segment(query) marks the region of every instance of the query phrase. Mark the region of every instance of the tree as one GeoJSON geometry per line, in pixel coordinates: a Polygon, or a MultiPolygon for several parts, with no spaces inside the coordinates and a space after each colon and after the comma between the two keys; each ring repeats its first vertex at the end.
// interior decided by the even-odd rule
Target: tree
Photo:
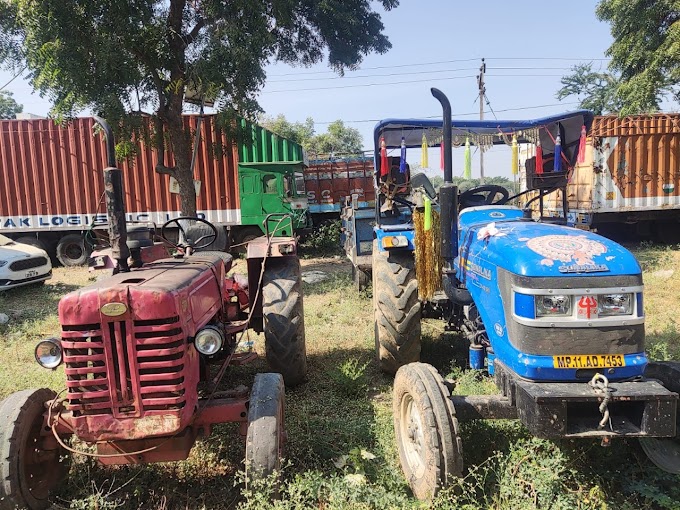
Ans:
{"type": "Polygon", "coordinates": [[[621,115],[636,113],[657,111],[662,97],[671,94],[678,102],[680,98],[680,0],[601,0],[596,9],[598,19],[611,23],[611,33],[614,39],[606,54],[612,58],[610,69],[621,73],[621,82],[617,90],[622,102],[621,115]]]}
{"type": "Polygon", "coordinates": [[[282,113],[275,117],[265,117],[259,121],[260,125],[280,136],[304,146],[309,143],[309,140],[313,137],[315,132],[313,119],[309,116],[304,123],[298,122],[292,123],[287,120],[282,113]]]}
{"type": "Polygon", "coordinates": [[[563,87],[557,92],[556,96],[559,101],[571,96],[576,96],[580,103],[579,107],[591,110],[597,115],[619,112],[623,106],[617,94],[617,89],[620,83],[618,78],[610,73],[593,71],[593,62],[576,64],[572,69],[572,74],[566,76],[561,79],[563,87]]]}
{"type": "Polygon", "coordinates": [[[14,119],[17,113],[21,113],[23,110],[23,106],[17,103],[13,98],[13,94],[8,91],[0,91],[0,119],[14,119]]]}
{"type": "Polygon", "coordinates": [[[343,120],[336,120],[329,125],[326,133],[317,135],[310,139],[308,146],[305,147],[310,153],[319,155],[324,154],[356,154],[362,152],[363,146],[363,140],[361,134],[357,129],[345,126],[343,120]]]}
{"type": "MultiPolygon", "coordinates": [[[[338,73],[356,68],[364,56],[372,52],[384,53],[391,47],[379,15],[368,0],[318,1],[314,0],[94,0],[1,0],[0,5],[0,62],[5,68],[27,66],[29,79],[35,89],[53,101],[53,116],[66,119],[87,107],[114,122],[129,117],[132,112],[150,111],[154,114],[157,145],[162,152],[166,132],[175,160],[175,167],[165,167],[163,156],[156,170],[175,177],[179,183],[182,214],[193,216],[196,212],[195,193],[190,169],[192,136],[181,123],[187,90],[215,97],[225,126],[230,126],[235,113],[250,119],[260,110],[255,97],[265,80],[264,66],[272,60],[308,66],[327,58],[330,67],[338,73]]],[[[388,11],[398,5],[398,0],[380,0],[378,4],[388,11]]]]}

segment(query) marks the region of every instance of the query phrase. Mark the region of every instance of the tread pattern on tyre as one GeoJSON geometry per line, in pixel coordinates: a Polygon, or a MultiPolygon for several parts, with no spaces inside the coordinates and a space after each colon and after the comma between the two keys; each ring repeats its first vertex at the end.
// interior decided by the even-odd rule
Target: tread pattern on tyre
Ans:
{"type": "Polygon", "coordinates": [[[303,300],[299,259],[294,256],[268,260],[263,279],[262,298],[266,358],[271,369],[283,375],[286,386],[294,386],[304,381],[307,370],[303,300]]]}
{"type": "Polygon", "coordinates": [[[63,266],[70,267],[83,265],[87,262],[88,254],[82,236],[78,234],[69,234],[62,237],[58,242],[56,248],[56,257],[63,266]],[[70,258],[66,255],[65,250],[66,246],[74,243],[79,243],[82,250],[82,254],[80,258],[76,259],[70,258]]]}
{"type": "Polygon", "coordinates": [[[382,371],[393,374],[403,365],[420,360],[421,347],[421,304],[418,298],[418,286],[415,271],[414,259],[411,253],[403,252],[379,252],[376,240],[373,246],[373,292],[376,347],[379,364],[382,371]]]}
{"type": "Polygon", "coordinates": [[[57,394],[48,388],[38,389],[32,389],[15,392],[0,403],[0,510],[20,508],[41,509],[49,507],[49,501],[36,499],[30,493],[21,483],[20,475],[17,471],[18,463],[14,460],[21,455],[21,438],[23,433],[28,433],[27,429],[32,425],[25,420],[31,420],[38,413],[42,414],[44,403],[54,398],[57,394]]]}
{"type": "Polygon", "coordinates": [[[432,499],[451,476],[462,477],[463,467],[463,452],[459,426],[450,394],[441,377],[435,369],[429,365],[421,363],[411,363],[400,368],[395,378],[393,411],[395,430],[402,468],[415,496],[420,499],[432,499]],[[419,411],[424,429],[426,468],[422,477],[418,478],[411,472],[403,450],[404,432],[400,426],[401,402],[406,392],[410,394],[419,411]]]}
{"type": "Polygon", "coordinates": [[[246,440],[246,472],[249,480],[262,479],[269,476],[280,467],[280,430],[283,426],[283,409],[285,405],[284,381],[280,373],[262,373],[256,375],[251,393],[248,416],[248,426],[246,440]]]}

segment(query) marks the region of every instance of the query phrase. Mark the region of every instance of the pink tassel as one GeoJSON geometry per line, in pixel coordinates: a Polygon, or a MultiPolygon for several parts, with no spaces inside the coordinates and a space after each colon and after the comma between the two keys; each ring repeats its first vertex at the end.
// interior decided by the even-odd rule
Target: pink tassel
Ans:
{"type": "Polygon", "coordinates": [[[381,155],[380,164],[380,173],[381,177],[389,175],[389,166],[387,154],[386,143],[383,136],[381,139],[380,157],[381,155]]]}
{"type": "Polygon", "coordinates": [[[444,160],[444,148],[443,141],[440,145],[440,170],[444,171],[444,165],[445,167],[444,160]]]}
{"type": "Polygon", "coordinates": [[[536,149],[536,154],[535,163],[536,169],[535,171],[537,175],[543,174],[543,161],[542,148],[539,141],[537,144],[536,149]]]}
{"type": "Polygon", "coordinates": [[[585,161],[586,137],[587,138],[586,128],[584,124],[581,129],[580,141],[579,143],[578,158],[577,160],[579,164],[583,164],[585,161]]]}

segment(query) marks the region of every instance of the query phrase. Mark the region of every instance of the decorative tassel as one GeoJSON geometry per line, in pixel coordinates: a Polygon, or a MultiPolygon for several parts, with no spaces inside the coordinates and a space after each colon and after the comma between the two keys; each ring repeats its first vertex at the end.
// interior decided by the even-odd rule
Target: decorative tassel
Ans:
{"type": "Polygon", "coordinates": [[[429,148],[427,139],[425,135],[425,133],[423,133],[422,138],[422,142],[421,163],[421,167],[423,168],[427,168],[429,167],[428,156],[428,148],[429,148]]]}
{"type": "Polygon", "coordinates": [[[554,157],[554,163],[553,170],[556,172],[561,172],[561,138],[559,133],[556,138],[555,144],[554,157]]]}
{"type": "Polygon", "coordinates": [[[586,137],[587,138],[586,126],[584,124],[581,129],[580,139],[579,143],[578,158],[577,160],[579,164],[583,164],[585,161],[586,137]]]}
{"type": "Polygon", "coordinates": [[[543,160],[542,149],[541,145],[540,140],[539,140],[536,145],[535,169],[535,173],[539,175],[543,174],[543,160]]]}
{"type": "Polygon", "coordinates": [[[464,153],[464,179],[471,179],[471,150],[469,138],[466,138],[465,148],[464,153]]]}
{"type": "Polygon", "coordinates": [[[511,167],[512,175],[517,175],[519,170],[519,159],[517,137],[513,134],[511,149],[512,157],[511,167]]]}
{"type": "Polygon", "coordinates": [[[432,213],[431,200],[427,197],[423,197],[424,205],[424,231],[430,231],[432,224],[432,213]]]}
{"type": "Polygon", "coordinates": [[[443,142],[441,142],[440,147],[440,170],[444,170],[445,163],[444,162],[444,147],[443,142]]]}
{"type": "Polygon", "coordinates": [[[386,143],[384,137],[381,137],[380,146],[380,157],[381,155],[380,164],[380,173],[381,177],[389,175],[389,166],[387,154],[386,143]]]}
{"type": "Polygon", "coordinates": [[[399,169],[401,174],[405,174],[406,170],[406,152],[407,154],[405,139],[406,138],[402,137],[401,142],[400,163],[399,169]]]}

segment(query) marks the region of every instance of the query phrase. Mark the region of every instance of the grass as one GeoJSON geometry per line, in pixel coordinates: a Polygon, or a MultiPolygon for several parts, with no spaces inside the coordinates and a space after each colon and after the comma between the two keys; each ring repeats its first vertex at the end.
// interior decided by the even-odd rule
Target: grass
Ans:
{"type": "MultiPolygon", "coordinates": [[[[217,426],[209,438],[197,442],[187,461],[143,466],[102,467],[90,459],[75,457],[68,481],[58,494],[58,507],[81,509],[143,508],[148,509],[287,509],[480,508],[497,509],[580,508],[587,509],[680,508],[680,478],[663,473],[650,464],[635,441],[617,441],[612,448],[602,448],[594,441],[548,441],[532,438],[518,422],[487,421],[462,424],[466,474],[429,505],[414,500],[402,475],[394,442],[391,406],[391,379],[379,373],[373,359],[374,343],[370,292],[355,293],[348,265],[337,259],[303,261],[303,270],[327,271],[332,277],[318,284],[304,284],[306,333],[309,362],[309,381],[286,393],[286,423],[288,438],[280,500],[271,500],[271,484],[245,489],[241,473],[244,447],[234,425],[217,426]]],[[[0,311],[11,316],[9,324],[0,326],[0,399],[19,389],[44,386],[60,390],[63,386],[63,370],[41,370],[32,358],[36,339],[59,333],[56,309],[60,295],[90,281],[86,270],[57,268],[54,279],[42,288],[17,289],[0,295],[0,311]]],[[[651,355],[680,358],[675,319],[680,308],[676,298],[680,290],[680,250],[643,246],[634,250],[645,270],[647,329],[651,355]]],[[[466,347],[459,336],[443,332],[440,321],[423,322],[423,361],[431,363],[444,375],[456,380],[456,393],[492,393],[496,389],[487,377],[464,370],[466,347]]],[[[250,365],[229,370],[227,384],[251,384],[255,373],[268,369],[262,360],[250,365]]],[[[255,336],[255,349],[263,353],[262,337],[255,336]]]]}

